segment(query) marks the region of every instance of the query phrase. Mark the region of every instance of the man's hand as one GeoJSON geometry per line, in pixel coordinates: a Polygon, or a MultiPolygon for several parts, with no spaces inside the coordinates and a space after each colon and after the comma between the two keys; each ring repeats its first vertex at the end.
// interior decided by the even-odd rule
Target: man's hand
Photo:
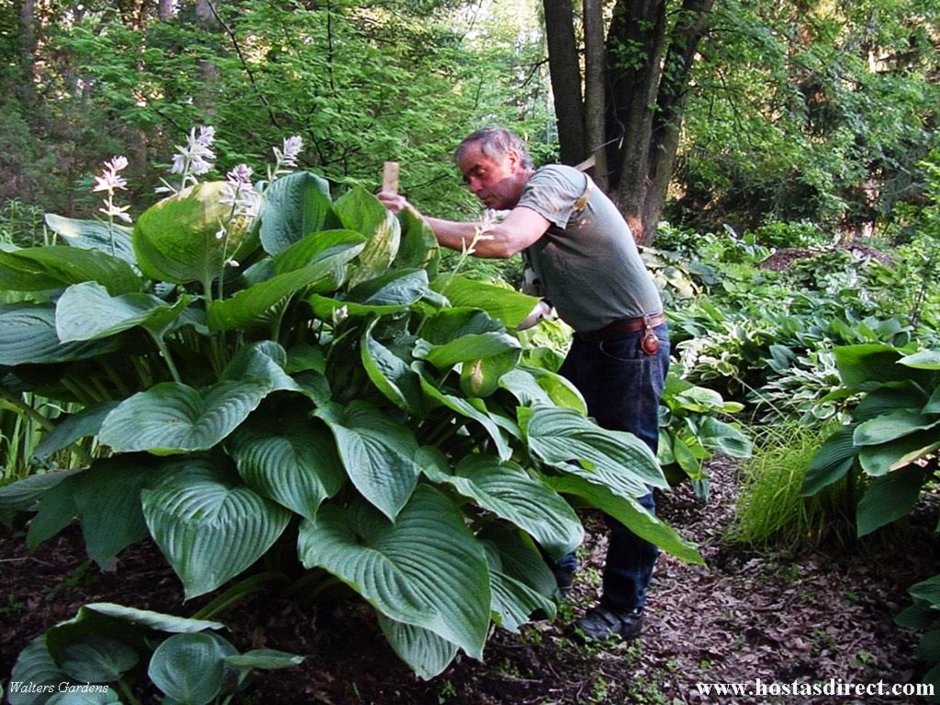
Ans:
{"type": "Polygon", "coordinates": [[[394,213],[398,213],[406,209],[415,210],[407,200],[407,199],[393,191],[382,190],[377,194],[377,198],[385,208],[394,213]]]}
{"type": "Polygon", "coordinates": [[[517,326],[516,330],[524,330],[533,327],[550,314],[552,307],[546,300],[542,299],[537,304],[524,320],[517,326]]]}

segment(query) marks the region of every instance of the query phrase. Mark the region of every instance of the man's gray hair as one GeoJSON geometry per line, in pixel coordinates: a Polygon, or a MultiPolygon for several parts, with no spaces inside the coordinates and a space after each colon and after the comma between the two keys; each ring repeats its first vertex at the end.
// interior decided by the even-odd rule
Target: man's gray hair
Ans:
{"type": "Polygon", "coordinates": [[[478,144],[482,153],[486,156],[492,158],[502,157],[514,150],[520,158],[523,168],[533,168],[532,159],[527,147],[522,139],[507,129],[500,127],[485,127],[474,132],[465,138],[455,150],[455,160],[459,161],[466,150],[471,145],[478,144]]]}

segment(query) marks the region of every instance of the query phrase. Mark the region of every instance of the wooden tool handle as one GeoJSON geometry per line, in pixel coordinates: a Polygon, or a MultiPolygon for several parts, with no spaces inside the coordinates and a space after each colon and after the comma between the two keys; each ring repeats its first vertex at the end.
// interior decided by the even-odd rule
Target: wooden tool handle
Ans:
{"type": "Polygon", "coordinates": [[[394,161],[388,161],[384,163],[383,172],[383,181],[382,190],[388,192],[398,194],[399,172],[399,163],[394,161]]]}

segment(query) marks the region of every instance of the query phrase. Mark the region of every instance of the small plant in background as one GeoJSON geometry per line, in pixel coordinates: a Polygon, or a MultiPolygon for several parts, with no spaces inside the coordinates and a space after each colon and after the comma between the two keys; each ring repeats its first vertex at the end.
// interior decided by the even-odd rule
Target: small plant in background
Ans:
{"type": "Polygon", "coordinates": [[[256,669],[270,670],[299,665],[303,659],[296,655],[269,649],[260,649],[242,653],[218,632],[226,627],[222,623],[203,619],[190,619],[108,603],[94,603],[82,606],[75,617],[53,627],[34,640],[21,654],[11,673],[8,697],[11,705],[83,703],[124,703],[134,705],[149,701],[146,685],[163,696],[162,702],[195,705],[225,705],[244,686],[248,676],[256,669]]]}
{"type": "Polygon", "coordinates": [[[686,479],[690,480],[697,495],[707,500],[709,485],[705,462],[717,454],[740,459],[751,457],[752,442],[739,425],[722,420],[721,416],[728,418],[744,409],[741,403],[725,401],[718,392],[691,384],[671,370],[663,393],[660,413],[659,460],[671,482],[675,484],[686,479]]]}

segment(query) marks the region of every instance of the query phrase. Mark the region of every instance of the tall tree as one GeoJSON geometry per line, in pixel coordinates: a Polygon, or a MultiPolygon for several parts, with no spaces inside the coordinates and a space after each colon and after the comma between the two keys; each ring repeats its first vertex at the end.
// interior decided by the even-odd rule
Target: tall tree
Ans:
{"type": "MultiPolygon", "coordinates": [[[[678,138],[693,61],[715,0],[683,0],[681,4],[663,0],[616,0],[607,34],[605,70],[600,70],[595,61],[590,62],[584,89],[592,110],[581,109],[586,118],[581,125],[580,144],[585,146],[589,120],[597,119],[596,95],[604,96],[605,116],[606,171],[595,175],[599,183],[607,183],[608,191],[620,208],[640,243],[650,243],[662,211],[678,147],[678,138]]],[[[554,37],[573,33],[574,19],[570,5],[562,11],[562,3],[544,0],[547,37],[551,54],[554,37]]],[[[586,38],[595,36],[602,19],[603,3],[588,0],[584,3],[586,38]]],[[[581,101],[580,94],[556,87],[554,71],[552,76],[556,105],[561,101],[581,101]]],[[[562,153],[566,153],[565,141],[575,131],[559,129],[562,153]]],[[[563,106],[565,116],[578,113],[575,106],[563,106]]]]}

